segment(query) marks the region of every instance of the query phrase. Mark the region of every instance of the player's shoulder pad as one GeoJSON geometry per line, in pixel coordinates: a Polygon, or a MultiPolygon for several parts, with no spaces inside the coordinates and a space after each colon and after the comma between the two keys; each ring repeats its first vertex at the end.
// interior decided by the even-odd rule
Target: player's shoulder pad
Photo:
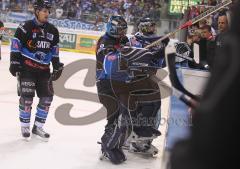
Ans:
{"type": "Polygon", "coordinates": [[[111,39],[109,35],[105,34],[101,36],[101,39],[106,40],[107,40],[111,39]]]}
{"type": "Polygon", "coordinates": [[[107,35],[105,34],[101,36],[98,41],[100,45],[101,44],[108,45],[108,44],[112,44],[113,42],[113,40],[107,35]]]}
{"type": "Polygon", "coordinates": [[[56,26],[51,23],[48,22],[47,24],[49,29],[55,32],[58,32],[58,30],[56,26]]]}
{"type": "Polygon", "coordinates": [[[28,31],[27,30],[32,27],[33,23],[32,25],[32,20],[28,20],[19,24],[18,29],[20,29],[23,33],[27,34],[28,31]]]}

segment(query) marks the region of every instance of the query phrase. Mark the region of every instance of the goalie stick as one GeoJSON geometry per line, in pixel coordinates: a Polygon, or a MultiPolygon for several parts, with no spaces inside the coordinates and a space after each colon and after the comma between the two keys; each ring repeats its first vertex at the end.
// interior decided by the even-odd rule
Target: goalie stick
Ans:
{"type": "Polygon", "coordinates": [[[187,105],[194,108],[195,106],[191,101],[191,99],[195,99],[193,100],[199,101],[200,99],[199,97],[193,94],[186,90],[179,80],[177,76],[177,73],[175,67],[175,60],[176,54],[175,50],[176,50],[174,46],[170,46],[166,48],[165,57],[167,64],[169,72],[169,77],[172,84],[173,91],[173,95],[175,96],[182,101],[187,105]]]}
{"type": "Polygon", "coordinates": [[[213,13],[217,12],[218,11],[228,5],[232,3],[232,0],[227,0],[223,2],[216,5],[215,7],[211,8],[203,13],[192,19],[188,21],[182,25],[177,29],[173,32],[171,32],[167,34],[158,40],[152,43],[145,47],[147,49],[148,49],[161,43],[163,40],[172,36],[179,31],[188,27],[196,23],[205,18],[213,13]]]}

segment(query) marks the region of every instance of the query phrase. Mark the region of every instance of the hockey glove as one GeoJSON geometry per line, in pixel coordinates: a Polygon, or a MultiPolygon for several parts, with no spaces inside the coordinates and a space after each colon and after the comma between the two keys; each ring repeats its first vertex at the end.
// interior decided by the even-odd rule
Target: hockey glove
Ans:
{"type": "Polygon", "coordinates": [[[54,81],[55,81],[60,78],[61,75],[64,67],[64,64],[59,62],[57,66],[54,66],[53,72],[52,72],[51,76],[51,80],[54,81]]]}
{"type": "Polygon", "coordinates": [[[20,59],[20,57],[18,53],[11,53],[10,60],[10,66],[9,70],[11,74],[15,77],[17,72],[21,72],[22,70],[22,65],[20,59]]]}

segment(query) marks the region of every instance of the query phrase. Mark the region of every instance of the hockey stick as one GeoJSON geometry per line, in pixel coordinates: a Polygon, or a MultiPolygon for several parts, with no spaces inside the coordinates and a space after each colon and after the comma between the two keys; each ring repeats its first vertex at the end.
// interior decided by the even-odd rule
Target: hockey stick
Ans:
{"type": "Polygon", "coordinates": [[[150,44],[145,47],[147,49],[157,45],[161,43],[163,40],[172,36],[176,33],[180,31],[181,30],[193,25],[194,24],[205,18],[213,13],[217,12],[218,11],[228,5],[232,3],[232,0],[227,0],[223,2],[218,4],[214,7],[208,10],[194,18],[188,21],[182,25],[177,29],[173,32],[171,32],[167,34],[158,40],[150,44]]]}
{"type": "Polygon", "coordinates": [[[195,106],[191,101],[191,99],[198,101],[200,100],[200,98],[186,90],[179,80],[177,76],[177,73],[175,67],[175,58],[176,56],[175,51],[175,47],[171,46],[168,46],[165,53],[165,57],[168,67],[169,73],[169,77],[172,84],[173,91],[173,95],[174,95],[179,99],[185,103],[187,105],[194,108],[195,106]]]}

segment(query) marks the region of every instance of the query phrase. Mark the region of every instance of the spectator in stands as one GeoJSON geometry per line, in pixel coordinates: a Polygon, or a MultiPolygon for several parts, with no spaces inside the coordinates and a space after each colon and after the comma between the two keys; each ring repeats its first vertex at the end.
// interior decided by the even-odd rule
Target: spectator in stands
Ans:
{"type": "Polygon", "coordinates": [[[188,35],[187,37],[187,41],[186,41],[189,46],[191,46],[193,43],[193,35],[188,35]]]}
{"type": "Polygon", "coordinates": [[[192,25],[192,26],[188,28],[188,33],[189,35],[193,35],[195,32],[196,31],[199,29],[199,24],[196,24],[192,25]]]}
{"type": "Polygon", "coordinates": [[[194,18],[199,15],[200,12],[198,10],[195,6],[192,6],[190,13],[190,19],[194,18]]]}
{"type": "Polygon", "coordinates": [[[132,13],[135,17],[136,16],[140,14],[142,9],[140,5],[140,1],[135,1],[135,3],[131,6],[132,8],[132,13]]]}
{"type": "Polygon", "coordinates": [[[208,0],[207,3],[207,5],[212,6],[216,6],[217,5],[217,1],[215,0],[208,0]]]}
{"type": "Polygon", "coordinates": [[[61,18],[63,14],[64,13],[62,8],[61,7],[57,7],[55,11],[56,15],[55,13],[57,19],[61,18]]]}
{"type": "Polygon", "coordinates": [[[215,39],[211,31],[211,26],[207,25],[205,25],[205,26],[201,28],[202,32],[202,37],[203,41],[207,42],[205,44],[205,48],[206,50],[204,54],[206,59],[207,65],[208,65],[210,69],[211,68],[213,64],[213,58],[215,54],[215,39]]]}
{"type": "Polygon", "coordinates": [[[207,25],[203,25],[205,26],[201,27],[201,34],[202,38],[209,40],[214,40],[214,37],[212,33],[211,26],[207,25]]]}
{"type": "MultiPolygon", "coordinates": [[[[207,64],[206,53],[206,40],[202,38],[202,36],[201,29],[196,30],[193,34],[192,33],[191,39],[187,40],[191,42],[190,47],[192,51],[193,51],[194,43],[198,44],[199,46],[200,64],[196,64],[192,62],[189,62],[189,66],[190,68],[201,69],[206,69],[203,67],[207,64]]],[[[193,52],[189,56],[193,58],[193,52]]]]}
{"type": "MultiPolygon", "coordinates": [[[[223,40],[227,33],[229,28],[227,27],[229,27],[228,24],[228,20],[226,15],[220,15],[218,19],[218,32],[219,30],[218,34],[215,39],[215,51],[220,50],[221,50],[223,42],[223,40]]],[[[214,55],[215,58],[212,58],[213,61],[212,62],[213,66],[215,62],[218,62],[215,60],[219,59],[215,56],[217,55],[214,55]]]]}
{"type": "Polygon", "coordinates": [[[132,4],[130,0],[126,0],[123,6],[126,11],[128,9],[131,8],[132,4]]]}
{"type": "Polygon", "coordinates": [[[218,19],[218,29],[219,33],[223,33],[227,31],[228,29],[228,23],[227,16],[225,15],[221,15],[223,16],[219,16],[218,19]]]}
{"type": "Polygon", "coordinates": [[[199,28],[198,30],[194,30],[196,31],[194,32],[192,37],[193,43],[198,43],[201,39],[201,33],[199,28]]]}
{"type": "MultiPolygon", "coordinates": [[[[211,24],[209,23],[208,22],[206,19],[202,19],[204,20],[199,21],[199,28],[201,29],[206,26],[211,24]]],[[[216,36],[216,32],[213,27],[210,26],[211,30],[212,31],[210,31],[213,36],[215,37],[216,36]]]]}

